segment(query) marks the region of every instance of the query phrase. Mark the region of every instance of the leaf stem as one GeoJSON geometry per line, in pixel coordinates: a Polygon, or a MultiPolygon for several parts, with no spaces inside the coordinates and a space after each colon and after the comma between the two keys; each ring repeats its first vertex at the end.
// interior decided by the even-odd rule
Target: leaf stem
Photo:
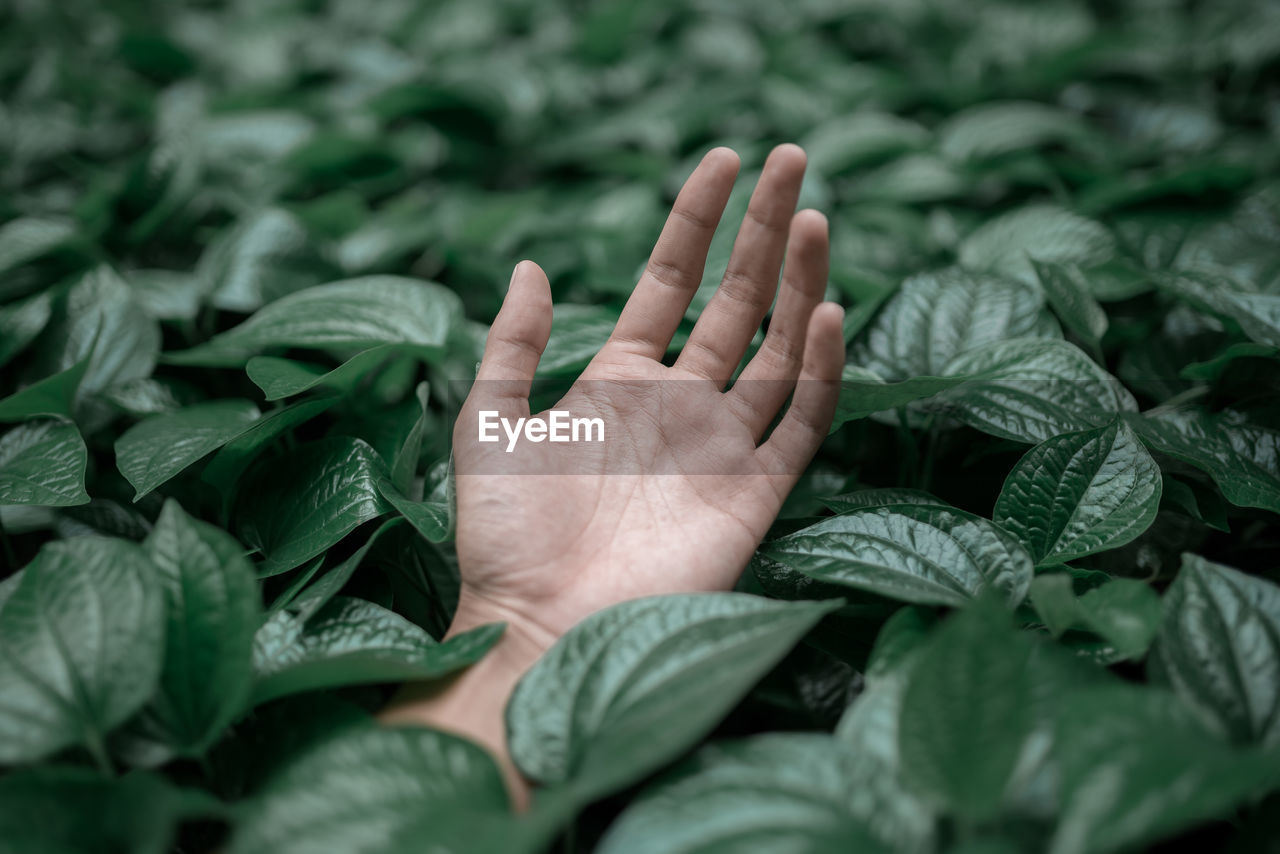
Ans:
{"type": "Polygon", "coordinates": [[[100,771],[108,778],[113,778],[117,776],[115,768],[106,749],[102,735],[95,729],[86,730],[85,746],[100,771]]]}

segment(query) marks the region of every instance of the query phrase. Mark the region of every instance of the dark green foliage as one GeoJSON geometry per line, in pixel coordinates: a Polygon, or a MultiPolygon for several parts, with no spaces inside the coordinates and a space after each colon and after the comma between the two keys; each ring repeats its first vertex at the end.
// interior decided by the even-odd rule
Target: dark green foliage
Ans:
{"type": "MultiPolygon", "coordinates": [[[[1169,843],[1248,851],[1271,832],[1280,774],[1280,111],[1280,13],[1273,1],[713,0],[698,3],[451,0],[212,2],[0,2],[0,838],[0,852],[520,851],[695,852],[868,850],[1109,852],[1169,843]],[[490,625],[441,641],[458,599],[449,421],[517,260],[530,256],[548,270],[558,308],[539,376],[554,384],[576,375],[609,333],[682,178],[710,145],[733,145],[746,164],[724,222],[735,222],[769,146],[800,141],[811,161],[801,201],[831,216],[831,297],[845,303],[849,357],[836,425],[735,592],[648,599],[611,608],[581,624],[526,677],[507,708],[514,761],[543,785],[529,814],[512,819],[497,766],[476,746],[431,730],[377,728],[368,718],[399,680],[442,677],[483,657],[502,629],[490,625]]],[[[690,321],[718,282],[734,235],[718,233],[690,321]]]]}

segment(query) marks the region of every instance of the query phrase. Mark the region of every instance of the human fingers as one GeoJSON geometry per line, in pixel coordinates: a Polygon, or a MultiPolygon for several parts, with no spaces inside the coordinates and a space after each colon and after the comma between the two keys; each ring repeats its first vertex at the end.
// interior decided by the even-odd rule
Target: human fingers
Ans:
{"type": "Polygon", "coordinates": [[[750,428],[757,441],[762,437],[790,393],[801,370],[809,321],[816,306],[821,302],[827,283],[829,262],[828,225],[825,216],[815,210],[803,210],[792,218],[781,289],[764,341],[728,394],[743,420],[750,428]]]}
{"type": "Polygon", "coordinates": [[[740,163],[737,153],[722,147],[709,151],[690,176],[679,193],[638,284],[628,300],[611,336],[611,342],[656,360],[661,359],[702,279],[707,252],[734,183],[740,163]]]}
{"type": "Polygon", "coordinates": [[[799,194],[806,162],[805,154],[798,146],[787,144],[776,147],[769,155],[737,236],[723,280],[697,322],[676,363],[678,367],[725,384],[736,368],[774,299],[792,217],[799,194]]]}

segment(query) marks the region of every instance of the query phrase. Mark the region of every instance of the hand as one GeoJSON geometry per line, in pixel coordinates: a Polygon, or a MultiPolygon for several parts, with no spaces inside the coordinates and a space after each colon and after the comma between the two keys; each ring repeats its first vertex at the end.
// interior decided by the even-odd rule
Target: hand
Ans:
{"type": "MultiPolygon", "coordinates": [[[[738,157],[726,148],[708,153],[682,188],[641,279],[609,339],[556,409],[606,422],[606,441],[597,445],[523,442],[508,454],[505,441],[487,445],[475,441],[480,410],[494,410],[508,420],[530,416],[528,398],[535,369],[550,334],[552,305],[549,283],[540,268],[528,260],[517,266],[501,311],[492,325],[477,380],[456,421],[457,545],[463,590],[451,633],[487,622],[506,621],[508,631],[495,651],[461,679],[485,692],[514,679],[552,642],[584,617],[608,605],[644,595],[731,588],[770,525],[789,491],[826,434],[834,409],[844,356],[841,307],[822,301],[828,270],[827,220],[815,211],[794,212],[806,161],[802,149],[784,144],[770,154],[739,231],[723,281],[701,315],[673,367],[660,362],[703,276],[706,253],[738,172],[738,157]],[[781,271],[782,289],[765,340],[730,390],[724,391],[774,300],[781,271]],[[761,441],[790,395],[793,402],[766,440],[761,441]]],[[[502,750],[500,707],[497,733],[477,731],[474,699],[450,705],[446,696],[434,694],[427,718],[465,724],[494,750],[502,750]]]]}

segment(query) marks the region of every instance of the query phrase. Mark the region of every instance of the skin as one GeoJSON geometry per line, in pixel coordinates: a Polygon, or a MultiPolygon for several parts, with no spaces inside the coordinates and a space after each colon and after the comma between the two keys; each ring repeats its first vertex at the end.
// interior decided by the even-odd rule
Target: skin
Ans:
{"type": "Polygon", "coordinates": [[[772,150],[749,204],[721,283],[672,367],[660,362],[702,278],[708,249],[740,167],[738,155],[724,147],[706,154],[680,191],[643,274],[609,338],[556,409],[605,419],[608,442],[599,445],[523,443],[509,455],[504,442],[480,445],[475,438],[479,410],[496,410],[505,418],[528,417],[532,378],[551,330],[552,296],[545,273],[530,260],[517,264],[502,308],[492,325],[475,385],[455,424],[458,556],[463,586],[450,635],[490,622],[506,622],[504,637],[483,660],[449,681],[405,687],[384,714],[385,721],[426,724],[462,734],[489,748],[503,767],[518,806],[527,801],[528,789],[506,754],[503,709],[518,679],[556,639],[585,617],[612,604],[647,595],[731,589],[825,435],[834,411],[844,356],[841,307],[822,301],[828,274],[828,231],[825,216],[813,210],[794,212],[805,167],[805,153],[793,144],[772,150]],[[732,387],[725,390],[776,297],[777,301],[765,340],[732,387]],[[770,433],[769,429],[790,395],[792,402],[770,433]]]}

